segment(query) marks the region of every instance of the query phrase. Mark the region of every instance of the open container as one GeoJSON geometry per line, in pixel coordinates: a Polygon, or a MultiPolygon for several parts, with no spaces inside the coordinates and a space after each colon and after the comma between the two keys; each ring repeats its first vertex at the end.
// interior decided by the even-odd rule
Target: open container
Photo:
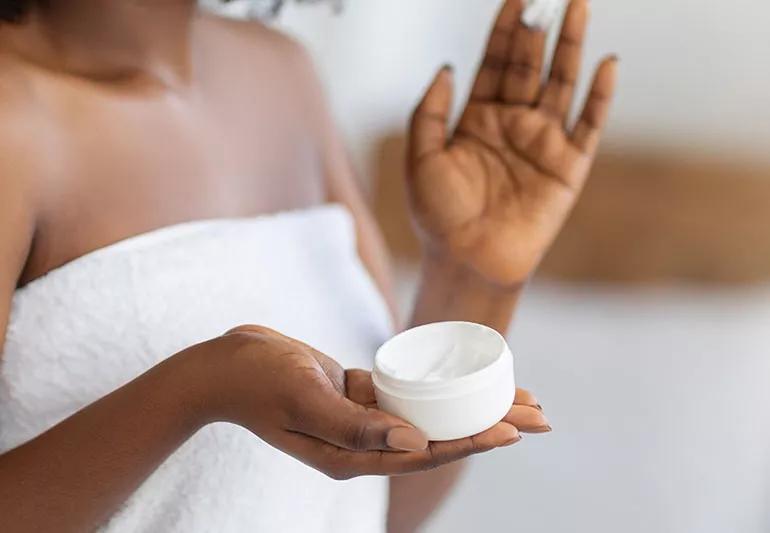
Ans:
{"type": "Polygon", "coordinates": [[[490,428],[504,417],[514,401],[515,391],[513,356],[504,338],[496,331],[483,325],[467,322],[441,322],[418,327],[399,334],[384,344],[377,352],[372,376],[379,408],[409,422],[427,434],[428,440],[443,441],[469,437],[490,428]]]}

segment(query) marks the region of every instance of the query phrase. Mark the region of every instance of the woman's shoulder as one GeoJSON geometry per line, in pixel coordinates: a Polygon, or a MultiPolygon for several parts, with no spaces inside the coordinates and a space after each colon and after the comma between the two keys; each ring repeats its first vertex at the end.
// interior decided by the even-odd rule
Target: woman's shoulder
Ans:
{"type": "Polygon", "coordinates": [[[10,197],[10,191],[18,193],[22,190],[29,192],[40,189],[44,176],[60,163],[57,158],[55,127],[45,110],[37,85],[33,81],[25,65],[0,51],[0,196],[10,197]]]}
{"type": "Polygon", "coordinates": [[[208,54],[218,63],[227,64],[216,69],[220,74],[225,73],[229,83],[239,83],[254,90],[249,98],[254,103],[258,100],[270,102],[270,106],[288,120],[298,125],[303,135],[310,135],[320,145],[326,145],[330,117],[323,86],[309,52],[298,40],[287,34],[260,22],[228,19],[211,15],[204,15],[201,24],[201,44],[205,46],[208,54]]]}
{"type": "Polygon", "coordinates": [[[0,52],[0,345],[3,339],[8,301],[23,267],[32,241],[40,192],[43,187],[43,178],[55,158],[47,133],[35,104],[36,96],[22,68],[11,59],[0,52]]]}
{"type": "Polygon", "coordinates": [[[0,49],[0,134],[11,126],[22,120],[29,119],[29,112],[35,108],[36,91],[28,71],[24,64],[12,55],[0,49]]]}
{"type": "Polygon", "coordinates": [[[36,89],[22,65],[0,52],[0,197],[9,190],[32,185],[29,181],[35,177],[50,158],[49,133],[51,129],[45,120],[45,116],[41,113],[36,89]],[[40,156],[47,153],[45,158],[40,156]]]}
{"type": "Polygon", "coordinates": [[[298,40],[284,32],[256,20],[239,20],[208,14],[201,16],[202,34],[218,48],[218,53],[227,54],[229,58],[242,59],[253,62],[254,66],[266,60],[280,64],[285,72],[296,71],[312,72],[313,68],[311,59],[305,48],[298,40]]]}

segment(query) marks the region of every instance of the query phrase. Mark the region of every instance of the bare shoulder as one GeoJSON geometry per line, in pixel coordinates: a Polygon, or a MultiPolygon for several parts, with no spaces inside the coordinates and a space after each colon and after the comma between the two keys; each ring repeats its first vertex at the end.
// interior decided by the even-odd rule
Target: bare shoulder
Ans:
{"type": "MultiPolygon", "coordinates": [[[[7,193],[11,188],[18,189],[21,185],[20,180],[28,180],[32,169],[41,164],[40,158],[36,156],[36,146],[42,148],[41,136],[46,130],[40,130],[40,118],[39,106],[36,102],[35,91],[23,68],[12,60],[0,54],[0,187],[7,193]]],[[[1,199],[6,194],[0,194],[1,199]]]]}
{"type": "Polygon", "coordinates": [[[0,170],[3,184],[7,185],[10,178],[18,177],[44,165],[48,159],[40,154],[54,155],[47,149],[53,129],[43,101],[39,94],[39,86],[35,83],[26,66],[0,52],[0,170]],[[18,172],[8,173],[9,166],[13,167],[18,172]]]}
{"type": "Polygon", "coordinates": [[[286,58],[301,56],[304,52],[303,48],[298,41],[287,34],[259,21],[251,20],[241,20],[212,16],[207,16],[208,21],[213,24],[218,24],[222,29],[243,40],[242,42],[261,49],[267,48],[273,53],[279,54],[286,58]]]}
{"type": "Polygon", "coordinates": [[[34,85],[24,71],[24,67],[5,57],[0,55],[0,225],[12,222],[17,226],[23,222],[27,225],[28,220],[32,220],[36,217],[35,208],[38,199],[45,186],[44,180],[48,174],[48,170],[57,164],[55,160],[57,152],[52,145],[52,140],[54,128],[34,85]]]}
{"type": "Polygon", "coordinates": [[[250,92],[243,107],[262,106],[269,101],[273,113],[281,116],[285,127],[291,130],[296,146],[302,145],[303,139],[317,151],[319,160],[327,159],[327,152],[335,134],[325,92],[310,55],[303,45],[293,37],[257,21],[240,21],[211,16],[206,16],[202,22],[206,27],[207,42],[211,44],[217,55],[214,61],[221,62],[226,57],[227,67],[216,68],[226,76],[228,85],[240,84],[239,89],[233,89],[229,92],[241,94],[246,87],[250,92]]]}
{"type": "Polygon", "coordinates": [[[38,199],[42,186],[41,180],[46,162],[46,151],[45,130],[40,130],[40,114],[33,89],[20,66],[0,54],[0,340],[2,340],[7,314],[7,304],[19,278],[30,248],[36,224],[38,199]]]}
{"type": "Polygon", "coordinates": [[[320,84],[310,54],[298,40],[287,34],[258,21],[235,20],[211,15],[204,15],[202,22],[209,34],[214,35],[223,52],[236,59],[260,69],[254,71],[255,76],[265,72],[265,67],[272,73],[295,85],[295,89],[320,94],[320,84]]]}
{"type": "Polygon", "coordinates": [[[304,48],[297,40],[287,34],[260,21],[235,19],[206,14],[202,16],[202,23],[212,29],[229,35],[232,39],[237,39],[239,45],[252,47],[256,49],[268,49],[271,53],[280,55],[286,58],[302,59],[305,54],[304,48]]]}

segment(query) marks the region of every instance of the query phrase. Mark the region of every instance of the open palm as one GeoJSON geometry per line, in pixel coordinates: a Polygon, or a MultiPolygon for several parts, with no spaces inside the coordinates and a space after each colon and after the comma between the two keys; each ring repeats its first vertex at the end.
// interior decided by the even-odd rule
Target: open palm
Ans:
{"type": "Polygon", "coordinates": [[[492,283],[508,286],[520,283],[529,277],[558,233],[578,197],[592,165],[615,86],[617,60],[612,56],[603,61],[597,71],[586,104],[575,126],[568,129],[567,122],[574,95],[588,15],[587,0],[571,0],[546,84],[540,82],[544,63],[545,32],[521,24],[522,0],[508,0],[501,10],[469,101],[453,136],[448,136],[448,119],[452,102],[452,71],[446,67],[440,71],[412,118],[408,165],[409,187],[413,212],[429,250],[468,266],[492,283]]]}

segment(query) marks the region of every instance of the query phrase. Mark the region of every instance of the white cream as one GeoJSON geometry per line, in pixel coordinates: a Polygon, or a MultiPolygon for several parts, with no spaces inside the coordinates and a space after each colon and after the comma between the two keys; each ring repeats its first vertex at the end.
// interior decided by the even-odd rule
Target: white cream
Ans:
{"type": "Polygon", "coordinates": [[[523,11],[521,20],[526,26],[544,31],[549,29],[555,22],[564,4],[563,0],[528,0],[524,11],[523,11]]]}
{"type": "Polygon", "coordinates": [[[393,377],[401,380],[419,382],[433,382],[451,379],[471,374],[489,365],[500,352],[500,342],[496,335],[485,327],[475,324],[457,322],[455,323],[443,323],[440,331],[432,328],[410,330],[409,335],[402,334],[388,343],[388,350],[383,352],[379,362],[380,368],[393,377]]]}
{"type": "Polygon", "coordinates": [[[422,326],[405,332],[388,341],[378,350],[372,375],[380,408],[410,422],[424,431],[430,440],[451,440],[476,434],[490,427],[500,420],[511,406],[514,394],[513,358],[505,341],[499,333],[485,326],[464,322],[446,322],[422,326]]]}

